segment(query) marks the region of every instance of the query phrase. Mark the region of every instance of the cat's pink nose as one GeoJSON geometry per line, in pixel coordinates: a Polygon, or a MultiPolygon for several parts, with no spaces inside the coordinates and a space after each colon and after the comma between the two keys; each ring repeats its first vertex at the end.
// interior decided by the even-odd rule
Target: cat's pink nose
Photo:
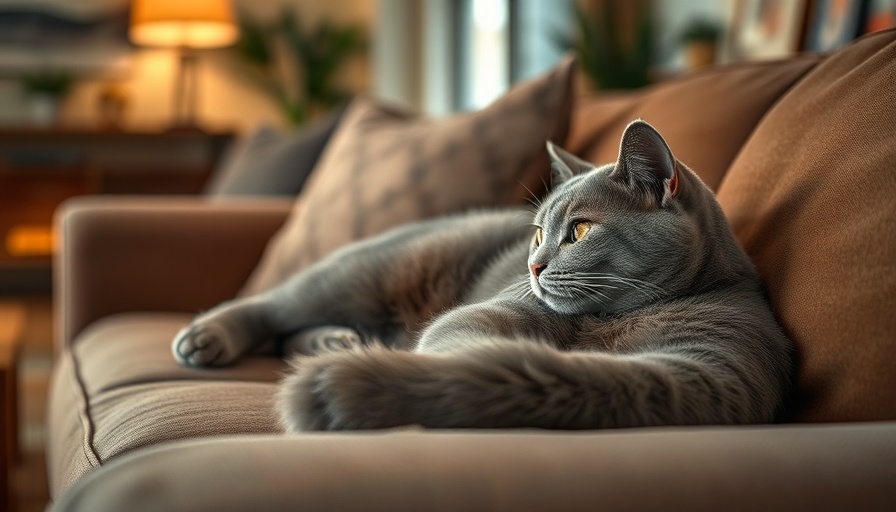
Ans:
{"type": "Polygon", "coordinates": [[[536,263],[538,264],[534,264],[530,265],[530,270],[533,276],[537,279],[546,267],[546,265],[544,264],[536,263]]]}

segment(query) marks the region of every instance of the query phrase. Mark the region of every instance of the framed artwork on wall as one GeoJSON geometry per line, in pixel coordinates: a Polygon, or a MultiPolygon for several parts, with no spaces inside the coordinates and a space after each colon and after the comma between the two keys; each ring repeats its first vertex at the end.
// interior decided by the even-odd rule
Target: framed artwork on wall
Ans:
{"type": "Polygon", "coordinates": [[[751,60],[762,60],[784,58],[799,51],[805,24],[807,0],[736,0],[733,9],[733,15],[724,53],[726,61],[751,60]]]}
{"type": "Polygon", "coordinates": [[[843,47],[863,32],[866,7],[866,0],[816,0],[813,5],[805,41],[804,50],[813,52],[828,52],[843,47]]]}
{"type": "Polygon", "coordinates": [[[0,77],[16,77],[25,74],[44,73],[49,71],[62,72],[72,76],[122,74],[127,72],[134,47],[127,40],[129,9],[129,0],[0,0],[0,77]]]}

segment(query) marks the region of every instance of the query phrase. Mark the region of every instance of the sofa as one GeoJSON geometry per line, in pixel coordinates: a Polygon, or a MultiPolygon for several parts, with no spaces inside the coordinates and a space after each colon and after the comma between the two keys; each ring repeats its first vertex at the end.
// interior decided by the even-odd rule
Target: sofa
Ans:
{"type": "Polygon", "coordinates": [[[804,55],[781,61],[735,64],[665,81],[635,92],[593,92],[581,86],[570,62],[509,92],[486,110],[430,120],[370,97],[357,98],[345,111],[296,199],[252,199],[86,197],[67,202],[56,215],[62,241],[54,267],[58,341],[48,414],[48,470],[54,511],[232,510],[896,510],[896,30],[871,34],[830,55],[804,55]],[[546,137],[594,163],[614,161],[622,128],[634,118],[643,118],[663,132],[673,152],[714,190],[741,244],[758,267],[779,321],[796,346],[796,370],[787,406],[775,424],[571,432],[530,430],[429,431],[411,426],[383,431],[283,435],[272,410],[276,385],[287,367],[280,357],[261,352],[225,368],[199,369],[177,366],[171,354],[171,338],[195,314],[229,298],[262,290],[340,246],[404,222],[465,209],[520,204],[545,192],[548,170],[543,141],[546,137]]]}

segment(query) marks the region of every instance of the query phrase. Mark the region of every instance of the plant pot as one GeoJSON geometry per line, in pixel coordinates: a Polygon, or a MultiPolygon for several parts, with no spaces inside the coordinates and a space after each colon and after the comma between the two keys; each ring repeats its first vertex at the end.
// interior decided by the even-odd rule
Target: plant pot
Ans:
{"type": "Polygon", "coordinates": [[[685,58],[687,69],[693,71],[714,65],[716,57],[716,46],[715,42],[690,42],[685,47],[685,58]]]}

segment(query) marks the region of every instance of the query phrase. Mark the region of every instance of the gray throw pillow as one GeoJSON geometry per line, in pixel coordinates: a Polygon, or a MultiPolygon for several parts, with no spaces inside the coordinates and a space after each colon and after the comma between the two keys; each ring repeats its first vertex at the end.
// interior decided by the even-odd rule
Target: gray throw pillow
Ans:
{"type": "Polygon", "coordinates": [[[294,132],[282,133],[265,125],[248,136],[235,142],[225,155],[206,186],[205,194],[211,196],[296,196],[309,176],[341,118],[341,110],[294,132]]]}

